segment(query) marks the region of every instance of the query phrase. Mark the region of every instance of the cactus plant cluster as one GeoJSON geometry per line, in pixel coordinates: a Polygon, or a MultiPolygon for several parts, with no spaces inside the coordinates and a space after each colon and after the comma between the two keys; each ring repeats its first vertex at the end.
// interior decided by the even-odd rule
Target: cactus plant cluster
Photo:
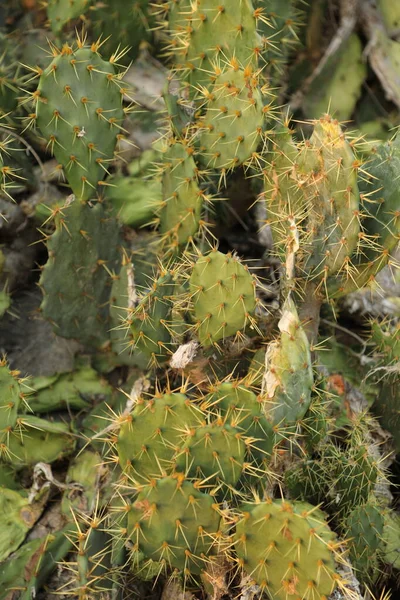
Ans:
{"type": "MultiPolygon", "coordinates": [[[[0,599],[44,597],[51,592],[78,599],[166,598],[172,578],[182,597],[299,599],[370,598],[390,587],[395,598],[399,561],[399,517],[395,499],[399,417],[399,309],[395,291],[381,312],[348,310],[368,294],[385,295],[385,286],[399,290],[396,256],[400,224],[400,138],[396,132],[377,141],[356,131],[346,122],[352,115],[369,132],[368,111],[359,97],[367,69],[359,63],[348,95],[338,102],[337,89],[345,75],[343,56],[348,44],[359,57],[362,43],[356,32],[340,29],[315,66],[327,3],[265,0],[199,0],[131,1],[49,0],[44,3],[7,1],[0,11],[0,352],[0,521],[0,599]],[[48,52],[32,42],[48,36],[48,52]],[[156,67],[163,84],[151,81],[151,67],[156,67]]],[[[383,31],[395,29],[397,14],[388,1],[373,5],[383,31]]],[[[371,50],[372,84],[379,87],[376,46],[371,50]]],[[[387,34],[386,44],[399,44],[387,34]]]]}

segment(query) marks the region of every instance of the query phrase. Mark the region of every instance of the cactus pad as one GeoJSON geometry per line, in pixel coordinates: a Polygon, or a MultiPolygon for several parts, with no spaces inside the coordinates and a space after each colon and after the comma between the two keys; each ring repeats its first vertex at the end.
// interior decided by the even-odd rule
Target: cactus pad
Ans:
{"type": "Polygon", "coordinates": [[[119,241],[118,227],[114,219],[109,218],[102,205],[97,203],[94,207],[75,202],[60,212],[56,220],[56,230],[48,241],[49,259],[43,269],[40,281],[44,295],[41,307],[45,318],[53,322],[57,334],[69,338],[75,338],[90,345],[99,345],[107,339],[108,302],[110,293],[111,279],[107,270],[112,271],[117,264],[118,256],[117,245],[119,241]]]}
{"type": "Polygon", "coordinates": [[[235,542],[239,562],[251,578],[274,599],[285,600],[290,596],[301,598],[312,595],[317,598],[322,598],[331,594],[336,585],[337,576],[335,572],[334,542],[335,536],[326,523],[323,513],[311,505],[305,503],[271,500],[257,504],[246,506],[236,527],[235,542]]]}
{"type": "Polygon", "coordinates": [[[220,517],[218,508],[212,497],[199,491],[193,484],[180,478],[168,477],[156,480],[142,489],[128,513],[128,533],[136,551],[143,553],[146,558],[156,561],[161,561],[167,566],[178,569],[187,578],[200,573],[210,559],[206,558],[214,542],[219,526],[220,517]]]}
{"type": "Polygon", "coordinates": [[[132,467],[134,477],[142,482],[171,469],[173,456],[183,442],[184,435],[193,427],[200,424],[202,420],[202,414],[184,394],[174,393],[144,401],[139,401],[130,416],[120,429],[117,444],[120,466],[131,472],[132,467]]]}
{"type": "Polygon", "coordinates": [[[97,43],[88,48],[79,40],[77,49],[65,45],[54,57],[52,62],[42,73],[36,95],[36,122],[46,140],[47,145],[63,168],[69,184],[73,192],[78,199],[85,201],[95,196],[98,183],[103,180],[109,163],[113,158],[117,137],[120,133],[123,116],[121,85],[112,63],[105,61],[100,57],[97,43]]]}
{"type": "Polygon", "coordinates": [[[205,92],[205,99],[204,103],[206,110],[204,118],[200,120],[199,125],[201,131],[199,140],[202,162],[208,167],[219,169],[231,170],[249,159],[263,140],[264,115],[263,100],[259,84],[259,76],[250,70],[244,71],[236,67],[224,70],[220,75],[216,76],[211,92],[205,92]]]}
{"type": "Polygon", "coordinates": [[[176,458],[176,469],[185,472],[188,477],[204,480],[206,485],[221,483],[227,486],[235,486],[239,479],[243,470],[246,447],[245,439],[239,430],[227,425],[206,425],[206,426],[194,429],[189,435],[185,443],[176,458]]]}
{"type": "Polygon", "coordinates": [[[190,279],[190,288],[193,301],[197,334],[201,343],[206,346],[210,345],[219,340],[237,333],[253,321],[252,314],[256,306],[255,289],[255,282],[248,270],[236,257],[214,250],[209,253],[200,257],[195,264],[190,279]]]}

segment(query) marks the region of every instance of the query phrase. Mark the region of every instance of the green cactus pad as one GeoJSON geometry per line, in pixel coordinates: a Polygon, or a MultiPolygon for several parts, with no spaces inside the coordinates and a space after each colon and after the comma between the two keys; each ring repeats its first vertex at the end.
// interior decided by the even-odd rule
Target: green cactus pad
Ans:
{"type": "Polygon", "coordinates": [[[350,119],[362,92],[362,87],[368,71],[363,55],[363,46],[360,39],[355,33],[342,42],[337,51],[331,56],[320,73],[313,81],[304,100],[304,113],[309,118],[318,118],[329,109],[330,113],[341,122],[350,119]]]}
{"type": "Polygon", "coordinates": [[[194,429],[189,434],[182,448],[178,453],[176,459],[176,470],[185,472],[188,477],[203,480],[208,487],[220,483],[227,486],[235,486],[243,471],[246,448],[246,440],[239,430],[228,425],[220,425],[208,425],[194,429]]]}
{"type": "Polygon", "coordinates": [[[50,412],[65,408],[80,410],[79,409],[91,408],[93,402],[98,398],[110,398],[112,390],[105,380],[100,379],[98,373],[93,369],[89,367],[81,367],[75,371],[57,376],[47,377],[44,376],[32,378],[29,382],[29,386],[34,392],[29,397],[29,407],[35,414],[50,412]]]}
{"type": "Polygon", "coordinates": [[[348,451],[344,453],[332,456],[332,470],[334,470],[336,475],[334,485],[337,494],[335,500],[337,506],[337,512],[341,511],[345,514],[352,508],[358,505],[366,503],[373,490],[379,475],[379,468],[377,462],[369,453],[367,447],[361,445],[357,447],[349,447],[348,451]]]}
{"type": "Polygon", "coordinates": [[[260,462],[267,461],[272,453],[275,438],[272,426],[266,418],[263,412],[262,405],[252,391],[239,382],[232,383],[226,382],[214,387],[203,403],[202,408],[218,418],[222,418],[224,422],[229,424],[241,432],[247,437],[245,462],[251,461],[260,462]]]}
{"type": "Polygon", "coordinates": [[[346,271],[328,281],[328,293],[331,298],[342,296],[375,280],[375,275],[386,265],[392,251],[398,243],[400,234],[400,197],[398,183],[398,176],[400,165],[400,136],[396,136],[393,140],[379,145],[375,150],[370,161],[365,166],[366,173],[359,177],[360,199],[360,216],[362,220],[362,231],[352,261],[357,274],[352,277],[346,271]]]}
{"type": "Polygon", "coordinates": [[[199,227],[204,195],[198,184],[197,168],[193,158],[193,147],[176,142],[170,144],[164,155],[162,186],[162,194],[163,198],[159,212],[160,230],[164,243],[173,249],[186,244],[197,234],[199,227]]]}
{"type": "Polygon", "coordinates": [[[270,343],[267,350],[263,397],[266,409],[274,425],[284,427],[293,425],[304,416],[310,405],[313,382],[312,364],[309,343],[300,322],[294,302],[289,295],[282,309],[282,316],[278,324],[281,334],[277,341],[270,343]]]}
{"type": "Polygon", "coordinates": [[[108,185],[105,194],[107,200],[111,206],[113,213],[121,224],[136,228],[150,223],[157,208],[162,200],[162,195],[161,184],[157,179],[145,180],[141,177],[133,176],[117,176],[107,180],[108,185]]]}
{"type": "Polygon", "coordinates": [[[4,560],[22,544],[28,532],[34,524],[38,516],[35,512],[34,507],[29,504],[27,498],[22,496],[16,491],[0,487],[0,562],[4,560]]]}
{"type": "Polygon", "coordinates": [[[24,544],[6,561],[0,565],[0,600],[11,600],[18,597],[19,600],[32,600],[46,581],[51,573],[72,549],[72,543],[69,538],[72,526],[68,525],[64,529],[48,535],[44,538],[34,539],[24,544]]]}
{"type": "Polygon", "coordinates": [[[161,562],[182,572],[185,578],[201,573],[209,560],[208,555],[212,547],[219,528],[220,517],[219,510],[212,497],[199,491],[191,482],[176,478],[168,477],[156,480],[142,489],[128,513],[128,534],[137,553],[142,552],[147,559],[161,562]]]}
{"type": "Polygon", "coordinates": [[[141,43],[151,42],[152,36],[152,29],[155,25],[155,21],[153,12],[156,6],[148,0],[136,0],[127,4],[126,0],[105,0],[104,2],[96,3],[91,14],[91,19],[93,23],[93,28],[96,35],[101,36],[104,41],[104,45],[102,45],[102,52],[107,56],[118,49],[126,49],[129,57],[132,61],[136,59],[139,53],[141,43]]]}
{"type": "Polygon", "coordinates": [[[18,373],[10,371],[5,360],[0,360],[0,444],[7,438],[7,434],[10,428],[14,426],[17,420],[17,416],[21,398],[20,394],[21,392],[18,380],[18,373]]]}
{"type": "Polygon", "coordinates": [[[18,597],[22,600],[29,600],[32,596],[35,590],[36,579],[34,573],[36,569],[38,561],[42,559],[45,546],[46,546],[46,540],[40,539],[34,539],[21,547],[14,555],[5,562],[0,565],[0,600],[8,600],[14,598],[17,589],[18,597]]]}
{"type": "Polygon", "coordinates": [[[117,137],[120,133],[123,116],[121,83],[111,62],[103,61],[98,52],[98,43],[86,48],[79,40],[77,49],[65,45],[59,53],[55,55],[51,63],[42,73],[36,95],[36,122],[46,140],[48,147],[62,166],[72,191],[79,200],[86,201],[96,196],[96,188],[106,175],[108,165],[113,158],[117,137]]]}
{"type": "Polygon", "coordinates": [[[229,61],[233,58],[245,67],[250,64],[257,65],[257,50],[261,45],[261,40],[256,31],[258,18],[253,6],[251,0],[229,1],[219,5],[213,0],[204,0],[194,3],[190,3],[186,0],[181,0],[170,10],[169,21],[170,31],[174,42],[171,47],[175,53],[175,67],[181,74],[182,78],[187,80],[191,87],[191,93],[196,97],[196,91],[202,86],[209,86],[213,83],[215,74],[219,69],[220,65],[229,61]]]}
{"type": "Polygon", "coordinates": [[[47,13],[51,28],[54,34],[59,34],[64,26],[74,19],[85,13],[91,2],[91,0],[47,0],[47,13]]]}
{"type": "MultiPolygon", "coordinates": [[[[0,118],[11,113],[16,109],[18,102],[19,86],[23,83],[17,78],[18,64],[17,54],[15,46],[1,30],[0,32],[0,118]]],[[[0,157],[0,174],[1,172],[1,159],[0,157]]],[[[0,175],[0,185],[1,183],[1,173],[0,175]]]]}
{"type": "Polygon", "coordinates": [[[183,444],[183,440],[188,431],[201,424],[203,417],[201,412],[184,394],[172,393],[146,401],[139,401],[135,407],[131,415],[121,427],[118,438],[117,445],[120,467],[127,468],[129,473],[133,472],[135,478],[141,482],[145,481],[164,472],[172,469],[172,460],[177,449],[183,444]]]}
{"type": "Polygon", "coordinates": [[[130,328],[127,337],[127,347],[129,352],[138,353],[147,359],[151,366],[156,366],[166,360],[171,352],[171,332],[170,325],[172,306],[172,297],[174,289],[173,275],[163,269],[149,291],[141,296],[128,314],[127,323],[130,328]]]}
{"type": "Polygon", "coordinates": [[[66,482],[70,488],[64,491],[61,507],[62,512],[69,518],[71,515],[71,510],[84,514],[90,515],[94,512],[98,499],[99,483],[101,478],[105,473],[105,467],[102,463],[101,456],[97,453],[89,450],[85,450],[78,455],[69,466],[66,478],[66,482]]]}
{"type": "Polygon", "coordinates": [[[68,455],[73,452],[75,445],[75,439],[70,433],[68,426],[62,423],[51,422],[29,415],[27,415],[18,419],[17,424],[7,437],[7,447],[3,450],[2,459],[6,462],[13,464],[15,468],[20,468],[25,465],[33,465],[39,462],[51,463],[68,455]]]}
{"type": "Polygon", "coordinates": [[[205,117],[199,121],[200,135],[199,139],[201,160],[205,166],[217,169],[231,170],[249,159],[263,140],[264,114],[262,94],[260,90],[259,75],[255,74],[250,70],[244,71],[237,66],[223,70],[216,78],[210,92],[205,92],[204,104],[206,109],[205,117]]]}
{"type": "Polygon", "coordinates": [[[285,64],[294,50],[299,44],[297,32],[301,23],[301,13],[298,9],[298,4],[297,0],[253,0],[254,6],[263,10],[262,14],[263,18],[258,20],[258,31],[261,36],[262,46],[262,58],[265,63],[264,69],[271,79],[274,84],[280,82],[285,70],[285,64]]]}
{"type": "Polygon", "coordinates": [[[399,514],[393,511],[389,511],[385,516],[384,530],[383,532],[384,546],[383,561],[399,570],[400,568],[400,518],[399,514]]]}
{"type": "Polygon", "coordinates": [[[377,0],[377,5],[380,13],[383,19],[385,25],[390,36],[392,36],[399,29],[400,25],[400,6],[390,0],[377,0]]]}
{"type": "Polygon", "coordinates": [[[323,513],[310,504],[275,500],[252,505],[246,505],[236,527],[235,544],[239,562],[246,572],[271,598],[285,600],[290,596],[302,598],[311,594],[315,597],[322,598],[331,594],[336,586],[334,544],[335,536],[326,523],[323,513]]]}
{"type": "Polygon", "coordinates": [[[256,307],[255,288],[255,282],[248,270],[236,257],[214,250],[209,253],[200,257],[195,264],[190,279],[190,290],[193,301],[196,332],[200,341],[204,346],[208,346],[219,340],[235,334],[253,322],[252,314],[256,307]]]}
{"type": "MultiPolygon", "coordinates": [[[[135,287],[135,272],[133,264],[130,261],[124,260],[118,275],[114,278],[111,290],[110,305],[110,337],[113,352],[117,355],[116,360],[119,365],[132,365],[139,364],[141,367],[140,360],[141,355],[139,352],[133,353],[132,339],[133,338],[129,328],[125,325],[130,313],[134,307],[137,296],[135,287]]],[[[147,362],[147,357],[142,357],[143,367],[145,367],[147,362]]]]}
{"type": "Polygon", "coordinates": [[[275,243],[281,258],[285,257],[287,251],[291,251],[294,243],[293,230],[298,237],[296,260],[299,273],[303,276],[326,281],[329,276],[345,273],[353,252],[357,247],[359,240],[360,225],[357,217],[360,199],[357,180],[357,162],[352,148],[337,122],[326,116],[314,122],[314,130],[311,138],[302,144],[296,145],[290,138],[288,132],[282,132],[282,139],[278,137],[277,153],[271,157],[273,168],[267,179],[265,190],[269,219],[275,243]]]}
{"type": "Polygon", "coordinates": [[[108,303],[112,281],[109,274],[117,265],[118,257],[119,229],[114,219],[109,217],[100,203],[93,207],[76,201],[59,213],[56,220],[56,229],[48,241],[49,259],[43,269],[40,281],[44,296],[41,307],[44,316],[53,323],[56,333],[64,337],[77,339],[85,344],[98,346],[108,339],[108,303]]]}
{"type": "Polygon", "coordinates": [[[366,504],[355,507],[348,516],[346,520],[345,527],[346,538],[349,539],[350,556],[351,562],[361,579],[365,581],[368,577],[368,572],[377,562],[377,550],[381,546],[384,526],[384,517],[381,510],[378,506],[366,504]]]}

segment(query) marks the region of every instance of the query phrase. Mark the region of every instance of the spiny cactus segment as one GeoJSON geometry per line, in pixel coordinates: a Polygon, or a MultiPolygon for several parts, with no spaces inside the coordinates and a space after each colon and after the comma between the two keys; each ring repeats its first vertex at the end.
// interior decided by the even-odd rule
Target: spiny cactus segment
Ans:
{"type": "Polygon", "coordinates": [[[334,19],[323,18],[326,3],[291,0],[135,0],[51,0],[0,3],[0,323],[0,362],[0,600],[28,600],[46,593],[84,600],[122,600],[129,597],[167,598],[172,581],[181,598],[309,600],[367,600],[388,584],[395,590],[399,567],[399,523],[396,499],[399,410],[399,358],[397,246],[399,239],[399,135],[382,131],[398,123],[396,8],[386,0],[359,3],[348,19],[347,3],[328,3],[334,19]],[[369,40],[369,18],[373,12],[375,37],[369,40]],[[382,141],[369,139],[371,129],[380,132],[382,141]]]}

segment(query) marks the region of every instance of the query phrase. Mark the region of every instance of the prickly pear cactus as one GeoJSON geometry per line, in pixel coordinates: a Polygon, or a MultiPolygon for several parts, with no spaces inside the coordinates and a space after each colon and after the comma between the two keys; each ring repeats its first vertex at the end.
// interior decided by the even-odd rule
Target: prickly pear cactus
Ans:
{"type": "Polygon", "coordinates": [[[117,448],[120,466],[128,471],[141,483],[165,472],[171,471],[173,464],[172,460],[177,449],[182,445],[185,432],[201,424],[202,420],[201,411],[191,404],[190,400],[183,394],[175,393],[153,398],[148,401],[139,401],[120,429],[117,444],[117,448]]]}
{"type": "Polygon", "coordinates": [[[282,316],[278,325],[281,333],[278,340],[269,344],[265,359],[265,371],[263,385],[263,398],[266,405],[266,410],[275,426],[284,428],[294,424],[304,416],[310,405],[313,382],[312,364],[309,343],[303,329],[293,301],[289,296],[282,309],[282,316]]]}
{"type": "Polygon", "coordinates": [[[263,108],[263,98],[260,88],[260,76],[249,68],[241,69],[239,63],[235,57],[228,66],[215,76],[213,85],[210,90],[204,92],[204,102],[205,114],[199,123],[201,134],[199,139],[201,159],[206,168],[221,169],[230,171],[249,160],[257,149],[263,142],[264,124],[264,113],[269,112],[263,108]]]}
{"type": "Polygon", "coordinates": [[[108,216],[102,204],[92,206],[76,201],[61,210],[57,216],[55,224],[56,228],[48,241],[49,259],[43,269],[40,281],[44,296],[41,308],[46,319],[51,321],[58,335],[70,338],[75,338],[92,345],[101,345],[108,337],[108,303],[112,281],[109,273],[117,266],[118,256],[119,231],[115,220],[108,216]]]}
{"type": "Polygon", "coordinates": [[[380,508],[376,506],[367,504],[356,507],[348,516],[346,520],[346,529],[347,537],[350,538],[349,544],[352,563],[359,573],[359,576],[364,579],[373,567],[377,568],[378,557],[377,556],[377,551],[381,544],[384,526],[384,517],[380,508]]]}
{"type": "Polygon", "coordinates": [[[78,39],[76,45],[65,44],[60,51],[53,46],[54,58],[46,69],[41,73],[38,88],[32,95],[36,108],[34,119],[46,141],[46,146],[62,166],[67,180],[77,199],[84,201],[96,196],[97,186],[101,184],[108,170],[109,164],[113,159],[115,147],[122,130],[123,111],[122,106],[123,86],[114,65],[114,56],[108,62],[102,59],[99,52],[101,43],[94,43],[90,46],[86,45],[85,40],[78,39]]]}
{"type": "Polygon", "coordinates": [[[141,489],[128,514],[127,532],[136,554],[142,553],[146,559],[160,562],[160,571],[170,567],[180,570],[188,580],[205,570],[209,554],[219,529],[220,515],[219,508],[212,497],[202,492],[192,483],[178,476],[158,479],[141,489]]]}
{"type": "Polygon", "coordinates": [[[214,76],[225,62],[233,58],[244,68],[250,64],[257,64],[257,48],[261,42],[257,32],[257,22],[260,15],[254,9],[251,0],[243,0],[239,3],[230,0],[223,5],[218,5],[212,0],[204,0],[193,2],[185,0],[176,1],[170,2],[169,27],[173,42],[171,50],[174,54],[175,68],[183,80],[189,84],[192,95],[203,86],[208,87],[214,82],[214,76]],[[239,38],[241,43],[236,43],[239,38]]]}
{"type": "Polygon", "coordinates": [[[90,4],[92,0],[47,0],[47,14],[53,34],[59,35],[65,25],[85,12],[90,4]]]}
{"type": "Polygon", "coordinates": [[[176,468],[190,477],[201,481],[205,481],[205,485],[221,484],[228,487],[236,485],[243,471],[246,448],[246,438],[237,428],[222,424],[208,425],[194,429],[188,436],[176,458],[176,468]]]}
{"type": "Polygon", "coordinates": [[[172,140],[164,155],[162,186],[163,199],[159,210],[160,228],[160,233],[165,244],[174,250],[187,243],[197,235],[200,224],[201,213],[204,200],[204,193],[199,186],[197,170],[192,154],[194,150],[192,146],[172,140]]]}
{"type": "Polygon", "coordinates": [[[193,267],[189,282],[193,305],[196,332],[200,341],[203,345],[208,346],[231,335],[240,335],[240,331],[248,325],[252,325],[254,320],[253,315],[256,306],[255,289],[255,282],[248,270],[235,256],[223,254],[216,249],[209,253],[199,257],[193,267]]]}
{"type": "Polygon", "coordinates": [[[357,217],[360,201],[357,178],[357,164],[353,151],[338,122],[328,117],[324,117],[314,123],[314,130],[311,139],[296,147],[290,140],[284,140],[283,149],[277,148],[276,165],[268,176],[265,192],[269,220],[277,247],[284,257],[293,245],[292,231],[296,232],[298,252],[297,260],[298,268],[310,278],[326,280],[330,276],[348,276],[349,260],[358,243],[360,227],[357,217]]]}
{"type": "Polygon", "coordinates": [[[244,506],[238,517],[235,536],[235,543],[239,564],[258,585],[273,598],[286,599],[288,595],[303,596],[311,589],[317,597],[329,596],[333,591],[339,578],[335,571],[335,536],[327,524],[323,513],[309,504],[274,500],[244,506]]]}

